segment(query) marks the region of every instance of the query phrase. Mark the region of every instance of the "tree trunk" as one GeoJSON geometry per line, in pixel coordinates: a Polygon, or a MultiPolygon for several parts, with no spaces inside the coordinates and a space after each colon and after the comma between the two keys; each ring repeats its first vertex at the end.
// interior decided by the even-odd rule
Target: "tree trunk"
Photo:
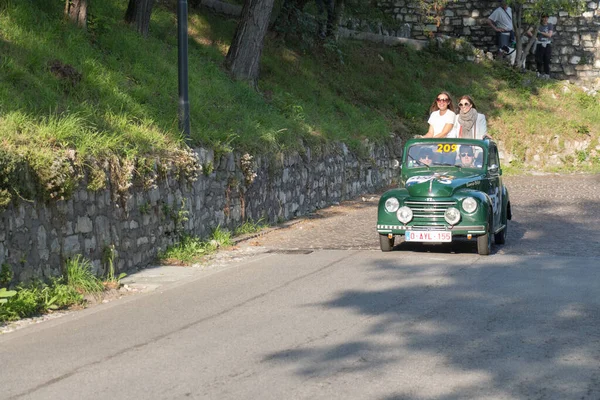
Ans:
{"type": "Polygon", "coordinates": [[[74,23],[81,28],[86,29],[87,25],[87,16],[88,0],[65,0],[65,15],[70,21],[74,23]]]}
{"type": "Polygon", "coordinates": [[[128,24],[135,25],[135,29],[146,38],[148,34],[151,16],[154,0],[129,0],[128,6],[125,15],[125,20],[128,24]]]}
{"type": "Polygon", "coordinates": [[[522,4],[513,4],[513,28],[515,32],[516,44],[516,48],[515,67],[518,69],[522,69],[529,53],[532,47],[536,42],[536,36],[531,37],[524,47],[523,36],[527,33],[532,26],[523,26],[524,16],[524,9],[522,4]]]}
{"type": "Polygon", "coordinates": [[[268,26],[274,0],[246,0],[243,7],[241,19],[236,29],[232,42],[225,60],[225,66],[230,72],[234,79],[249,81],[252,86],[256,88],[259,74],[259,64],[264,43],[264,39],[268,26]]]}
{"type": "Polygon", "coordinates": [[[521,4],[514,4],[512,9],[513,15],[512,22],[513,20],[513,31],[515,32],[516,46],[516,50],[515,65],[519,70],[521,67],[524,59],[526,55],[523,50],[523,43],[522,36],[524,33],[521,29],[521,24],[523,15],[523,8],[521,4]]]}

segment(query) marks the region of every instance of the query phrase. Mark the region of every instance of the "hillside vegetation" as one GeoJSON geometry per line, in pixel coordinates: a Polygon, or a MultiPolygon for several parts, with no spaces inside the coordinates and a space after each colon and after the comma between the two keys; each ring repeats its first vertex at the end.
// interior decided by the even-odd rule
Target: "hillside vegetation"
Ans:
{"type": "MultiPolygon", "coordinates": [[[[438,92],[446,89],[456,97],[466,93],[473,96],[480,112],[487,114],[490,132],[506,150],[512,165],[517,167],[541,158],[539,169],[600,170],[599,146],[600,106],[597,97],[589,96],[570,84],[537,80],[532,73],[520,74],[494,63],[477,64],[460,61],[450,49],[434,47],[420,52],[405,47],[383,48],[368,42],[285,42],[268,36],[263,54],[259,92],[229,78],[221,66],[237,21],[191,8],[189,22],[189,82],[192,132],[189,146],[208,146],[219,152],[238,151],[273,154],[321,146],[332,141],[343,141],[360,153],[362,143],[384,141],[392,134],[406,137],[427,132],[428,107],[438,92]],[[546,162],[550,153],[561,159],[559,163],[546,162]]],[[[148,38],[143,38],[123,22],[126,2],[115,0],[93,1],[86,32],[64,21],[62,1],[32,0],[26,2],[5,0],[0,5],[0,204],[16,192],[27,198],[37,189],[20,187],[22,172],[36,176],[47,198],[67,195],[75,183],[73,168],[99,174],[92,189],[103,187],[107,162],[128,167],[136,174],[159,158],[176,163],[186,158],[186,144],[178,130],[177,39],[175,10],[155,6],[148,38]]]]}

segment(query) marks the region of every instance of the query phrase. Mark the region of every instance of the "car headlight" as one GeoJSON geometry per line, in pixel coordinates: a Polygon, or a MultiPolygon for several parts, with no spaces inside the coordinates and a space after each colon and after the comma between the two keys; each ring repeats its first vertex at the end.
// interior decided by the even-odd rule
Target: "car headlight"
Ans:
{"type": "Polygon", "coordinates": [[[444,217],[447,223],[451,225],[454,225],[459,222],[460,218],[460,212],[457,208],[453,207],[449,207],[444,213],[444,217]]]}
{"type": "Polygon", "coordinates": [[[399,207],[399,200],[394,197],[390,197],[392,198],[387,199],[385,203],[385,207],[386,211],[392,213],[397,211],[399,207]]]}
{"type": "Polygon", "coordinates": [[[413,217],[413,213],[411,209],[406,206],[402,206],[404,207],[399,208],[396,215],[397,215],[398,220],[404,224],[405,224],[411,221],[413,217]]]}
{"type": "Polygon", "coordinates": [[[466,213],[471,213],[475,212],[478,206],[478,204],[476,200],[472,197],[466,197],[462,202],[462,207],[466,213]]]}

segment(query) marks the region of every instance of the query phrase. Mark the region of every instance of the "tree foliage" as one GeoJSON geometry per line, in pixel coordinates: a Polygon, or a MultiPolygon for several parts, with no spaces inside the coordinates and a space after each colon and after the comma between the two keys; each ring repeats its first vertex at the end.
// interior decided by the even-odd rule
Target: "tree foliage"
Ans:
{"type": "MultiPolygon", "coordinates": [[[[316,23],[302,23],[307,20],[304,10],[311,0],[284,0],[280,11],[270,29],[280,35],[286,37],[289,35],[296,36],[302,36],[305,34],[318,34],[321,38],[328,37],[335,38],[337,34],[337,29],[341,22],[347,2],[347,0],[315,0],[317,8],[317,13],[316,18],[308,17],[309,20],[316,20],[316,23]]],[[[358,0],[353,1],[358,2],[358,0]]]]}

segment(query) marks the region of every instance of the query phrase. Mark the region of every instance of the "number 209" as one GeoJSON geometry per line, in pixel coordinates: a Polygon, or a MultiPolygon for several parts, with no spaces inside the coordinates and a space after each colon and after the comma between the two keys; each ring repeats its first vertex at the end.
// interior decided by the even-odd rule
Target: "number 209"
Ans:
{"type": "Polygon", "coordinates": [[[455,144],[438,144],[437,147],[437,152],[442,153],[456,152],[457,148],[457,145],[455,144]]]}

